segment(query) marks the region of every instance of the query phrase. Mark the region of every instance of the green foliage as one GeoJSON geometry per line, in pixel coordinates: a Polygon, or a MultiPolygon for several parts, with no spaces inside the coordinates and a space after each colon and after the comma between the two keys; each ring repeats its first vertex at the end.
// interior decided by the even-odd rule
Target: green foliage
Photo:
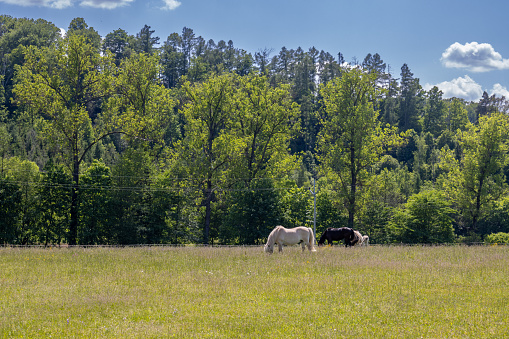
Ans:
{"type": "Polygon", "coordinates": [[[407,64],[404,64],[401,68],[401,75],[400,86],[401,94],[399,98],[398,109],[398,117],[399,127],[402,132],[412,129],[418,132],[421,132],[420,124],[420,118],[424,108],[424,92],[419,83],[419,79],[414,77],[407,64]]]}
{"type": "Polygon", "coordinates": [[[358,207],[358,200],[363,192],[357,189],[368,180],[370,168],[378,162],[382,154],[400,141],[395,129],[389,126],[382,126],[378,118],[378,112],[374,108],[374,102],[380,93],[375,85],[376,73],[365,73],[357,68],[344,72],[342,76],[328,83],[319,91],[323,97],[325,115],[322,121],[323,128],[319,136],[319,148],[322,173],[337,181],[337,186],[344,204],[349,214],[349,227],[353,227],[354,220],[358,207]]]}
{"type": "Polygon", "coordinates": [[[451,102],[449,103],[447,116],[445,122],[449,130],[454,132],[458,130],[465,130],[468,123],[469,122],[468,117],[468,113],[465,107],[465,104],[461,102],[461,100],[457,98],[453,98],[451,102]]]}
{"type": "Polygon", "coordinates": [[[181,33],[172,33],[158,50],[158,38],[147,24],[135,37],[118,28],[101,40],[98,33],[81,18],[73,19],[63,40],[56,26],[43,20],[17,19],[3,14],[0,19],[0,116],[1,240],[16,243],[64,243],[187,243],[192,242],[261,243],[275,224],[310,225],[311,196],[307,190],[310,176],[320,181],[317,205],[319,231],[327,227],[348,226],[361,230],[377,243],[391,242],[391,236],[412,236],[389,225],[407,224],[401,213],[408,210],[408,198],[432,187],[446,194],[454,209],[454,228],[460,239],[480,241],[485,234],[507,232],[508,148],[507,140],[509,101],[485,93],[477,104],[458,99],[443,99],[439,88],[424,91],[406,63],[401,68],[400,80],[393,78],[378,53],[368,54],[360,66],[349,67],[340,52],[336,60],[331,54],[312,48],[283,49],[273,57],[269,48],[253,54],[234,47],[233,40],[207,41],[185,26],[181,33]],[[29,178],[10,180],[17,175],[29,178]],[[11,166],[21,169],[13,174],[11,166]]]}
{"type": "Polygon", "coordinates": [[[509,197],[505,196],[500,199],[494,202],[486,212],[484,216],[480,219],[478,227],[479,233],[481,235],[486,235],[492,233],[497,233],[502,232],[509,233],[509,197]]]}
{"type": "MultiPolygon", "coordinates": [[[[425,107],[423,121],[423,131],[428,132],[434,135],[434,136],[438,136],[444,128],[443,124],[445,123],[446,107],[445,103],[442,98],[443,92],[437,88],[439,87],[434,86],[427,94],[426,106],[425,107]]],[[[462,112],[456,112],[459,114],[462,112]]]]}
{"type": "Polygon", "coordinates": [[[121,61],[129,57],[133,51],[134,47],[134,37],[128,35],[126,31],[122,29],[118,29],[106,35],[102,44],[102,51],[104,52],[108,51],[112,53],[114,57],[116,66],[120,66],[121,61]]]}
{"type": "Polygon", "coordinates": [[[112,181],[110,169],[102,162],[95,159],[82,175],[80,181],[80,188],[81,192],[80,197],[80,225],[78,231],[78,239],[80,244],[92,245],[108,243],[111,238],[111,222],[110,218],[111,214],[111,197],[112,181]]]}
{"type": "Polygon", "coordinates": [[[128,149],[111,169],[113,185],[116,189],[111,192],[111,207],[110,211],[111,225],[109,225],[111,236],[111,243],[118,244],[137,244],[142,243],[143,224],[142,219],[145,200],[144,197],[145,190],[148,189],[148,182],[151,175],[151,160],[148,154],[142,150],[128,149]]]}
{"type": "Polygon", "coordinates": [[[410,197],[403,207],[396,212],[389,226],[390,232],[390,236],[393,242],[414,243],[450,243],[454,241],[454,231],[452,225],[452,216],[453,210],[449,207],[449,203],[441,192],[434,190],[424,190],[410,197]]]}
{"type": "Polygon", "coordinates": [[[67,39],[72,36],[79,36],[83,37],[86,44],[92,46],[97,52],[100,50],[101,42],[101,37],[98,32],[88,25],[82,17],[78,17],[73,19],[69,25],[66,34],[67,39]]]}
{"type": "Polygon", "coordinates": [[[56,244],[60,244],[65,241],[67,232],[69,232],[70,206],[70,188],[72,183],[70,174],[66,171],[62,165],[55,165],[50,161],[46,166],[41,182],[39,197],[40,226],[38,227],[39,241],[45,245],[56,244]]]}
{"type": "Polygon", "coordinates": [[[509,161],[508,154],[508,135],[509,127],[507,117],[501,114],[494,114],[490,116],[480,117],[478,126],[471,124],[467,130],[460,133],[458,140],[460,148],[459,159],[452,150],[442,149],[441,162],[440,166],[444,172],[439,181],[443,189],[458,210],[462,211],[465,223],[465,232],[478,232],[478,221],[482,218],[493,201],[497,200],[505,193],[507,186],[506,180],[503,170],[509,161]]]}
{"type": "Polygon", "coordinates": [[[47,47],[60,40],[60,30],[52,23],[42,19],[13,18],[7,15],[0,15],[0,60],[2,60],[2,70],[0,76],[2,79],[0,87],[5,91],[5,100],[0,100],[0,108],[4,105],[13,110],[10,99],[12,95],[13,80],[16,67],[23,64],[24,60],[24,49],[29,46],[40,47],[47,47]]]}
{"type": "Polygon", "coordinates": [[[318,236],[329,227],[346,227],[348,223],[348,218],[342,213],[342,209],[335,193],[331,190],[322,187],[322,181],[319,181],[318,184],[319,189],[317,195],[317,223],[316,232],[317,236],[318,236]]]}
{"type": "Polygon", "coordinates": [[[282,213],[282,225],[288,228],[300,226],[312,227],[312,213],[313,209],[312,204],[312,196],[307,187],[300,187],[302,188],[294,187],[296,188],[286,189],[281,196],[280,201],[282,213]]]}
{"type": "Polygon", "coordinates": [[[509,233],[500,232],[498,233],[493,233],[486,236],[485,240],[487,243],[496,244],[509,244],[509,233]]]}
{"type": "Polygon", "coordinates": [[[2,193],[6,210],[1,214],[6,223],[3,227],[6,240],[14,240],[14,243],[27,244],[33,244],[38,242],[37,233],[37,226],[39,217],[38,208],[38,199],[39,201],[37,186],[40,180],[41,175],[38,166],[33,162],[26,160],[22,160],[16,157],[12,157],[5,160],[5,173],[2,179],[2,193]]]}
{"type": "Polygon", "coordinates": [[[283,85],[272,87],[265,76],[255,75],[250,75],[239,78],[238,87],[235,92],[235,99],[233,106],[235,114],[231,118],[233,122],[230,139],[235,139],[235,150],[232,155],[230,175],[249,183],[249,181],[259,177],[274,177],[286,174],[295,167],[296,159],[290,155],[288,151],[290,144],[291,138],[300,132],[300,124],[298,123],[299,107],[291,98],[289,86],[283,85]]]}
{"type": "Polygon", "coordinates": [[[225,213],[225,219],[219,230],[219,237],[223,243],[230,244],[249,244],[247,245],[261,244],[265,241],[268,235],[276,225],[282,224],[283,218],[280,197],[271,180],[252,180],[249,189],[240,184],[239,189],[234,189],[227,194],[225,201],[226,208],[225,213]]]}
{"type": "Polygon", "coordinates": [[[0,180],[0,243],[5,244],[17,244],[21,239],[18,230],[19,221],[21,217],[21,213],[22,193],[19,185],[3,177],[0,180]]]}

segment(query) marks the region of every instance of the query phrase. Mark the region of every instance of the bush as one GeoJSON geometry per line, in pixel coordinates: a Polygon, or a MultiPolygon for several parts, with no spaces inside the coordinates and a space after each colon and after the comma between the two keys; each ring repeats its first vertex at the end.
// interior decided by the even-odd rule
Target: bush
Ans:
{"type": "Polygon", "coordinates": [[[509,244],[509,233],[499,232],[498,233],[494,233],[490,234],[485,237],[485,242],[488,243],[493,244],[497,243],[498,244],[509,244]]]}
{"type": "Polygon", "coordinates": [[[451,214],[453,212],[444,196],[441,192],[434,190],[426,190],[410,197],[407,203],[399,210],[395,213],[394,217],[389,226],[389,232],[393,242],[414,243],[446,243],[454,241],[454,237],[451,214]]]}

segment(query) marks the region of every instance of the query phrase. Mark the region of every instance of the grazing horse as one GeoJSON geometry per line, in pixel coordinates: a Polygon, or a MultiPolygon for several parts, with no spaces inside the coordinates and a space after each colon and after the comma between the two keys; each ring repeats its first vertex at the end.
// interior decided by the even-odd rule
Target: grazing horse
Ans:
{"type": "Polygon", "coordinates": [[[354,238],[354,232],[351,228],[345,227],[339,228],[327,228],[323,233],[317,245],[323,245],[326,239],[331,246],[334,241],[339,241],[345,239],[345,246],[348,247],[349,245],[352,246],[351,242],[354,238]]]}
{"type": "Polygon", "coordinates": [[[369,236],[365,235],[363,237],[363,242],[360,244],[365,246],[367,246],[365,247],[369,246],[369,236]]]}
{"type": "Polygon", "coordinates": [[[302,251],[304,251],[307,245],[309,251],[315,252],[314,243],[315,240],[312,228],[302,226],[289,229],[285,228],[282,226],[276,226],[270,234],[269,234],[267,242],[264,247],[264,251],[269,253],[273,253],[274,245],[277,244],[280,252],[282,252],[282,245],[290,245],[301,244],[302,248],[302,251]]]}
{"type": "Polygon", "coordinates": [[[356,230],[354,230],[354,238],[351,243],[351,246],[359,245],[360,246],[368,246],[369,244],[369,237],[366,235],[362,236],[360,232],[356,230]]]}

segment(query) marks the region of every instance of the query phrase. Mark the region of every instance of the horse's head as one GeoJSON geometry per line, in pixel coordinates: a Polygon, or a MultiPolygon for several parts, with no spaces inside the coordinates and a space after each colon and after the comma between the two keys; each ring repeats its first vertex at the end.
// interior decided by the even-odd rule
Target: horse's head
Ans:
{"type": "Polygon", "coordinates": [[[264,251],[271,254],[273,253],[273,245],[269,245],[267,243],[264,247],[264,251]]]}

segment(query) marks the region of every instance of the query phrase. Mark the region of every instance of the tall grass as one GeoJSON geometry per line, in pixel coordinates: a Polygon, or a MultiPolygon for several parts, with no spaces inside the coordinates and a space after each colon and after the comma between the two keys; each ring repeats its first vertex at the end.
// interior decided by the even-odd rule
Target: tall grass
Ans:
{"type": "Polygon", "coordinates": [[[285,248],[282,254],[267,255],[259,247],[210,248],[190,247],[140,248],[0,249],[0,337],[27,338],[58,337],[94,338],[98,337],[149,338],[173,337],[182,338],[280,337],[445,338],[509,338],[509,247],[417,247],[319,248],[317,253],[302,252],[298,247],[285,248]]]}

